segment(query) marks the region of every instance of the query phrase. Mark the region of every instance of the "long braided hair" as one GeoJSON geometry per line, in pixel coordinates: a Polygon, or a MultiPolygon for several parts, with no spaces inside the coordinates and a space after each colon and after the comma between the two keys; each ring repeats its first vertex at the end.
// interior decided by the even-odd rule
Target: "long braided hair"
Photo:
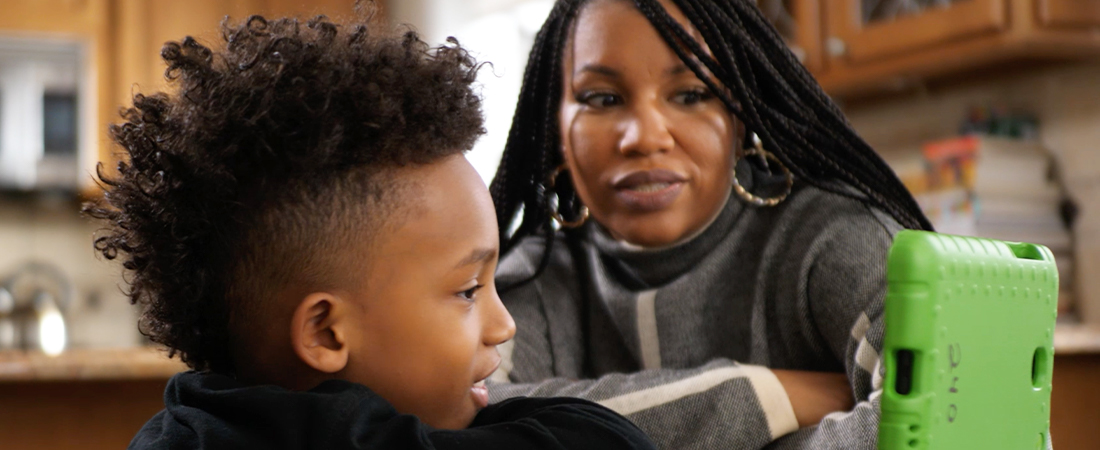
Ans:
{"type": "MultiPolygon", "coordinates": [[[[668,45],[746,127],[802,181],[819,188],[859,200],[882,209],[907,228],[933,229],[913,198],[884,161],[854,131],[841,112],[791,52],[774,27],[768,22],[752,0],[673,0],[702,38],[709,52],[674,20],[657,0],[631,0],[668,45]],[[707,73],[712,74],[722,85],[717,85],[707,73]],[[852,193],[845,185],[855,189],[859,194],[852,193]]],[[[580,10],[590,0],[558,0],[537,36],[529,58],[514,119],[500,165],[489,189],[495,202],[503,255],[527,236],[544,233],[547,247],[535,276],[547,266],[553,239],[548,197],[555,194],[563,210],[572,211],[579,200],[571,183],[555,183],[549,188],[544,177],[562,162],[558,115],[563,88],[562,65],[563,50],[580,10]],[[520,222],[513,233],[508,234],[517,218],[520,222]]]]}

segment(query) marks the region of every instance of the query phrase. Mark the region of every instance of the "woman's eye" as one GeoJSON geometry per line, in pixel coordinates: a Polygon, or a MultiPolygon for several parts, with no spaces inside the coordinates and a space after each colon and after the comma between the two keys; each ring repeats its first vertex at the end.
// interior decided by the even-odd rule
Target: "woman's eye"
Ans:
{"type": "Polygon", "coordinates": [[[479,284],[471,288],[461,292],[457,293],[456,295],[465,299],[471,301],[475,300],[476,292],[484,286],[479,284]]]}
{"type": "Polygon", "coordinates": [[[603,92],[584,91],[577,94],[576,101],[587,106],[598,108],[604,108],[618,105],[622,103],[621,98],[617,95],[611,93],[603,92]]]}
{"type": "Polygon", "coordinates": [[[678,93],[673,97],[672,101],[678,104],[685,105],[693,105],[710,100],[713,96],[709,90],[705,89],[694,89],[678,93]]]}

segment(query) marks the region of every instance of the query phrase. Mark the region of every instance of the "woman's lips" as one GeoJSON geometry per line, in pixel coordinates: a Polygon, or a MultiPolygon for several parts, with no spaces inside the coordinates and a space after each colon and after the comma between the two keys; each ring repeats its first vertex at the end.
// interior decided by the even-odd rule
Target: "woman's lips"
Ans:
{"type": "Polygon", "coordinates": [[[661,169],[641,171],[629,173],[613,181],[616,197],[628,207],[632,209],[644,212],[658,211],[667,208],[678,198],[687,179],[672,171],[661,169]]]}

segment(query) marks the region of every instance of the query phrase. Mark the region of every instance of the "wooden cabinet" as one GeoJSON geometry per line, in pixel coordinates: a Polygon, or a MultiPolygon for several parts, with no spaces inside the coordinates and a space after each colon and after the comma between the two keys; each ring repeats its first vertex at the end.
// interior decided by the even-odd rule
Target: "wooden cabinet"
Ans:
{"type": "Polygon", "coordinates": [[[1100,2],[1088,0],[826,0],[818,20],[823,24],[821,38],[823,53],[822,62],[816,67],[807,65],[829,93],[842,98],[904,87],[923,80],[943,78],[979,70],[1013,65],[1100,57],[1100,2]],[[884,13],[880,9],[908,4],[910,10],[899,13],[893,9],[884,13]]]}
{"type": "MultiPolygon", "coordinates": [[[[130,104],[133,94],[158,92],[167,88],[164,73],[165,66],[159,55],[164,42],[180,40],[188,34],[215,47],[220,44],[219,24],[226,15],[235,20],[243,20],[252,14],[311,17],[320,13],[338,19],[354,16],[354,2],[350,0],[104,0],[3,0],[0,9],[0,36],[26,36],[45,39],[58,38],[80,42],[87,51],[81,78],[91,81],[86,98],[93,106],[91,116],[82,126],[87,130],[81,137],[93,143],[82,148],[88,154],[82,157],[81,174],[90,173],[96,160],[101,161],[109,171],[116,165],[119,155],[117,147],[108,139],[107,125],[119,121],[119,108],[130,104]]],[[[94,196],[98,189],[89,177],[84,177],[80,182],[86,194],[94,196]]]]}
{"type": "Polygon", "coordinates": [[[1008,26],[1007,5],[1004,0],[955,0],[944,6],[927,7],[907,14],[889,12],[877,17],[871,12],[865,10],[867,2],[843,0],[827,0],[830,54],[850,64],[864,64],[879,59],[894,57],[926,48],[1002,31],[1008,26]]]}
{"type": "Polygon", "coordinates": [[[1095,30],[1100,24],[1100,2],[1093,0],[1038,0],[1038,18],[1041,25],[1048,27],[1083,28],[1095,30]]]}

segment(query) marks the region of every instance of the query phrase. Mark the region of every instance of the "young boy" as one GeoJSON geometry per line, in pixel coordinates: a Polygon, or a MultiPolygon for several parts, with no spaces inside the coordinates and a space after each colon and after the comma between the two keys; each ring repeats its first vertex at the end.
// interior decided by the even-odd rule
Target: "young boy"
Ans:
{"type": "Polygon", "coordinates": [[[311,448],[653,448],[634,425],[601,406],[575,399],[513,399],[489,407],[485,381],[501,362],[495,347],[514,336],[514,323],[497,296],[493,280],[498,254],[498,237],[494,209],[484,184],[462,154],[482,131],[479,98],[470,90],[478,65],[457,45],[432,50],[411,31],[398,39],[381,35],[367,25],[343,27],[319,18],[304,24],[292,19],[269,21],[257,16],[224,31],[226,50],[217,54],[189,38],[163,47],[168,78],[177,82],[177,94],[138,95],[111,136],[129,153],[117,176],[99,175],[106,187],[105,204],[87,206],[85,211],[112,224],[108,233],[96,239],[96,248],[108,258],[123,257],[132,300],[145,306],[141,329],[154,341],[164,345],[195,370],[172,377],[165,392],[165,408],[140,429],[130,449],[311,448]]]}

